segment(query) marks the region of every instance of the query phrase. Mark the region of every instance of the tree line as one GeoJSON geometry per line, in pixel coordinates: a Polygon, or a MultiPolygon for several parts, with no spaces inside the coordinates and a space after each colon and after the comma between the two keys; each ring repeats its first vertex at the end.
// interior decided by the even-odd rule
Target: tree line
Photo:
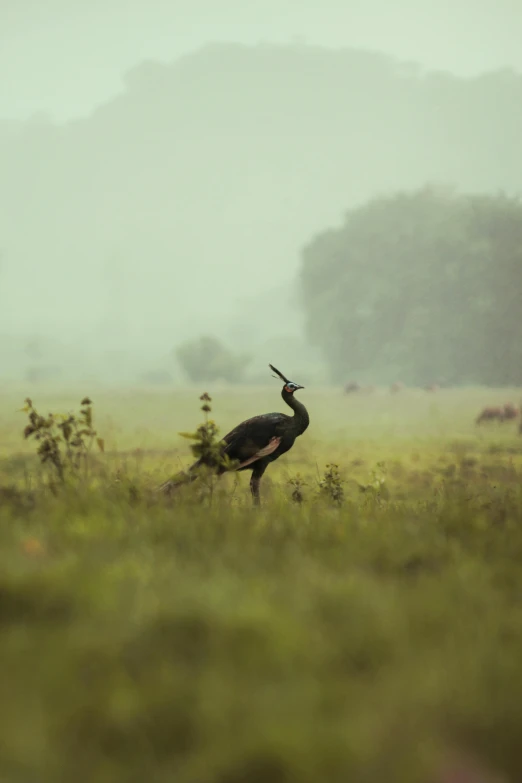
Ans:
{"type": "Polygon", "coordinates": [[[506,195],[460,195],[448,189],[427,187],[415,191],[377,198],[347,213],[342,226],[319,233],[303,250],[299,280],[306,317],[307,338],[321,350],[335,382],[360,375],[382,383],[394,377],[418,386],[437,379],[454,384],[522,385],[522,202],[506,195]]]}

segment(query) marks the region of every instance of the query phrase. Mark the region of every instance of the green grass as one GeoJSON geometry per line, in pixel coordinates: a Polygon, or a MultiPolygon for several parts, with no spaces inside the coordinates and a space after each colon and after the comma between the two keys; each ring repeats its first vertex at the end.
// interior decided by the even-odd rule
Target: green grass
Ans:
{"type": "MultiPolygon", "coordinates": [[[[3,390],[0,397],[0,629],[0,779],[8,781],[199,783],[378,783],[454,783],[436,771],[455,754],[467,754],[514,782],[521,780],[520,729],[522,722],[522,442],[515,423],[476,428],[472,422],[481,406],[519,400],[520,392],[477,389],[347,397],[335,390],[305,390],[300,395],[310,409],[311,427],[291,452],[269,468],[261,488],[263,508],[252,510],[247,475],[223,477],[210,506],[193,485],[169,501],[154,494],[152,488],[189,461],[188,443],[176,435],[200,424],[199,390],[98,392],[88,389],[58,393],[42,390],[3,390]],[[40,412],[76,410],[83,393],[92,394],[96,426],[106,442],[106,454],[94,456],[89,477],[54,494],[48,491],[32,444],[21,439],[25,416],[16,412],[28,391],[40,412]],[[340,508],[317,494],[317,479],[330,461],[340,464],[346,499],[340,508]],[[385,462],[387,501],[358,489],[369,483],[378,462],[385,462]],[[304,504],[293,505],[288,480],[299,472],[306,481],[304,504]]],[[[224,431],[249,415],[284,408],[276,385],[263,389],[213,392],[213,414],[224,431]]]]}

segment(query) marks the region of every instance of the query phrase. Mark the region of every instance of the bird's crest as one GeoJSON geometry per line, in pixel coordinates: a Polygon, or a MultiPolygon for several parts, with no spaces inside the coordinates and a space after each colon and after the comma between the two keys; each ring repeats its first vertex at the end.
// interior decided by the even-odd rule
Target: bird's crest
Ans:
{"type": "Polygon", "coordinates": [[[278,378],[276,377],[279,377],[285,384],[288,383],[288,379],[278,370],[271,364],[269,364],[270,369],[277,374],[272,377],[278,378]]]}

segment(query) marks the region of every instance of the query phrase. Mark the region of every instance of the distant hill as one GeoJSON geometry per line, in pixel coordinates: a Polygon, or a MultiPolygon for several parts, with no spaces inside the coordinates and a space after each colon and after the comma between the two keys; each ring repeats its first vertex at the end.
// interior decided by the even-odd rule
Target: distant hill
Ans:
{"type": "Polygon", "coordinates": [[[0,125],[0,247],[4,260],[2,285],[3,317],[13,326],[31,321],[45,332],[66,328],[69,334],[95,328],[104,345],[133,339],[145,347],[152,339],[172,345],[188,335],[212,328],[255,326],[260,340],[289,331],[296,305],[255,308],[255,296],[276,287],[288,287],[297,267],[300,249],[314,233],[335,222],[347,208],[378,193],[419,186],[428,181],[452,183],[466,190],[522,190],[522,76],[506,71],[463,80],[446,73],[424,73],[420,67],[374,53],[295,46],[212,45],[168,65],[144,63],[127,74],[125,92],[86,118],[58,126],[36,116],[30,123],[0,125]],[[250,296],[248,312],[237,312],[236,301],[250,296]]]}

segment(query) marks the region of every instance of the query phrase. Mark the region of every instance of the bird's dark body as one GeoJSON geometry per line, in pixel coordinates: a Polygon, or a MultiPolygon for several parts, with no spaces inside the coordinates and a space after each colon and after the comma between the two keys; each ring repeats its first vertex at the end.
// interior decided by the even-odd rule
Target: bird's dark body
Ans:
{"type": "Polygon", "coordinates": [[[291,449],[299,433],[294,433],[292,425],[293,417],[277,412],[253,417],[241,423],[223,438],[226,445],[224,452],[230,459],[242,461],[249,458],[261,448],[266,447],[272,437],[281,437],[281,442],[275,451],[252,464],[237,469],[240,470],[253,469],[261,463],[267,465],[291,449]]]}
{"type": "MultiPolygon", "coordinates": [[[[251,489],[255,505],[259,503],[259,487],[261,478],[269,464],[291,449],[297,437],[305,432],[309,425],[309,415],[304,405],[294,397],[294,392],[303,387],[288,380],[270,364],[271,369],[275,371],[285,384],[281,393],[282,398],[294,412],[293,416],[277,412],[255,416],[240,423],[223,438],[224,445],[221,454],[235,462],[235,470],[239,471],[252,470],[251,489]]],[[[192,481],[197,477],[197,468],[207,463],[202,457],[189,468],[187,480],[192,481]]],[[[169,481],[162,488],[169,489],[185,481],[175,482],[169,481]]],[[[216,468],[216,472],[220,475],[227,471],[226,467],[209,465],[216,468]]]]}

